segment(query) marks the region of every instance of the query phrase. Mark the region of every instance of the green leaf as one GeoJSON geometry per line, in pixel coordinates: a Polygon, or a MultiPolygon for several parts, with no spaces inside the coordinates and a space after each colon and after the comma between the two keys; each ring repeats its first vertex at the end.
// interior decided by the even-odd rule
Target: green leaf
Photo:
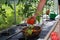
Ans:
{"type": "Polygon", "coordinates": [[[0,0],[0,4],[3,4],[7,1],[4,0],[0,0]]]}
{"type": "Polygon", "coordinates": [[[36,18],[38,21],[39,23],[40,21],[40,16],[37,16],[36,18]]]}
{"type": "Polygon", "coordinates": [[[19,6],[20,0],[18,0],[17,6],[18,4],[19,6]]]}
{"type": "Polygon", "coordinates": [[[6,0],[5,5],[9,4],[8,3],[8,0],[6,0]]]}
{"type": "Polygon", "coordinates": [[[14,9],[12,5],[10,4],[7,5],[12,9],[14,9]]]}
{"type": "Polygon", "coordinates": [[[47,6],[47,2],[50,0],[46,0],[46,3],[45,3],[47,6]]]}

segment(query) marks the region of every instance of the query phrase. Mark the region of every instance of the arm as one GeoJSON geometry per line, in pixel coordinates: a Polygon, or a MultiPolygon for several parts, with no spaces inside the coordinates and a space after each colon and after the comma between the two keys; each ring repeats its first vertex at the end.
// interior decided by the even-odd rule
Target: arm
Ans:
{"type": "Polygon", "coordinates": [[[35,14],[33,15],[35,16],[33,16],[29,18],[28,17],[27,23],[29,24],[34,24],[35,21],[37,16],[38,16],[40,11],[42,11],[43,8],[46,2],[46,0],[40,0],[38,4],[38,6],[35,14]],[[32,22],[33,23],[31,23],[31,22],[32,22]]]}
{"type": "Polygon", "coordinates": [[[40,0],[38,4],[38,6],[36,12],[34,16],[38,16],[38,12],[39,14],[40,10],[41,12],[46,2],[46,0],[40,0]]]}

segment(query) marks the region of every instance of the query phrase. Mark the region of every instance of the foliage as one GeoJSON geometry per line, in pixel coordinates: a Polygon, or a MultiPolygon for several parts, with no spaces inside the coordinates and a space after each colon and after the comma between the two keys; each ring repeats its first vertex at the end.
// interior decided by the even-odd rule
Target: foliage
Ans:
{"type": "Polygon", "coordinates": [[[32,35],[33,31],[32,31],[34,27],[35,26],[31,25],[26,29],[25,33],[26,32],[28,37],[28,35],[32,35]]]}
{"type": "MultiPolygon", "coordinates": [[[[20,24],[23,19],[24,21],[24,19],[29,17],[30,16],[31,16],[35,13],[37,5],[39,1],[39,0],[0,0],[0,29],[5,29],[11,26],[12,24],[13,26],[15,22],[14,21],[14,17],[15,19],[14,15],[15,11],[14,10],[14,1],[15,1],[16,7],[16,24],[20,24]]],[[[51,4],[51,3],[50,2],[50,4],[51,4]]],[[[48,7],[48,4],[47,5],[48,7]]]]}

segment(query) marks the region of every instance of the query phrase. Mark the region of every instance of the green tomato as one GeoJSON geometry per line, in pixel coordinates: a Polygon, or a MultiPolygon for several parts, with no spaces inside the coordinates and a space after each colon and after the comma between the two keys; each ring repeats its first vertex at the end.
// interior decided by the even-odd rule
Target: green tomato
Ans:
{"type": "Polygon", "coordinates": [[[29,35],[32,35],[32,30],[28,29],[27,32],[29,35]]]}

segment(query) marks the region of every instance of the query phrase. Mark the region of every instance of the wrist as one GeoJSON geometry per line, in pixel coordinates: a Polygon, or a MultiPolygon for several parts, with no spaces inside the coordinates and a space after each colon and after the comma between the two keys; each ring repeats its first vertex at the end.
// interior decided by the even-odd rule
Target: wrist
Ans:
{"type": "Polygon", "coordinates": [[[33,16],[37,17],[39,15],[37,13],[33,16]]]}

